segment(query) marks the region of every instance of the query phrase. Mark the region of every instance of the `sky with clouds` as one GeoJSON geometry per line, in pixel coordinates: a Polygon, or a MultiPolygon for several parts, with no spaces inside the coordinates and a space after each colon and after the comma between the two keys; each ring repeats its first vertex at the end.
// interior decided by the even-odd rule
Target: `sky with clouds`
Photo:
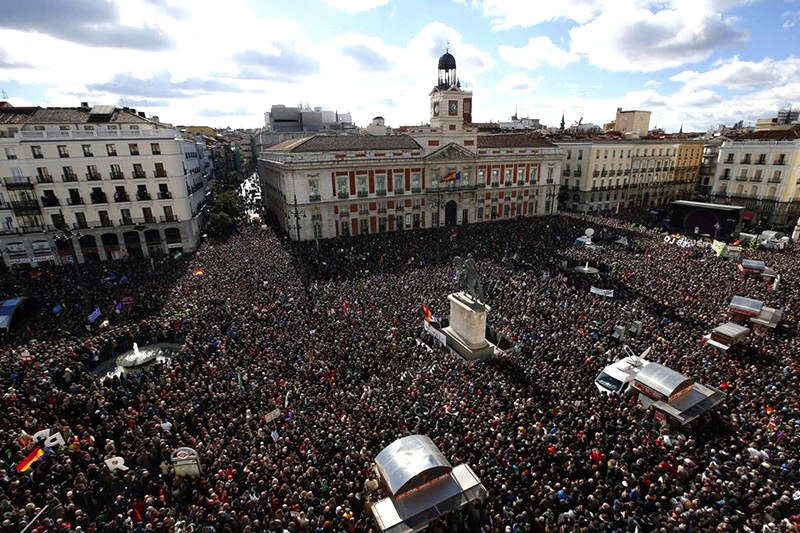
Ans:
{"type": "Polygon", "coordinates": [[[0,18],[0,88],[14,105],[74,106],[80,103],[130,105],[174,124],[249,127],[263,126],[263,113],[273,104],[309,104],[352,114],[357,124],[366,126],[374,115],[382,115],[392,127],[428,122],[428,95],[436,79],[436,61],[448,44],[457,61],[461,84],[474,91],[474,121],[506,120],[515,112],[556,126],[564,112],[568,124],[579,120],[601,124],[612,119],[617,107],[652,110],[652,123],[668,130],[705,130],[714,125],[771,116],[781,107],[800,104],[800,0],[300,0],[296,1],[194,0],[27,0],[7,3],[0,18]]]}

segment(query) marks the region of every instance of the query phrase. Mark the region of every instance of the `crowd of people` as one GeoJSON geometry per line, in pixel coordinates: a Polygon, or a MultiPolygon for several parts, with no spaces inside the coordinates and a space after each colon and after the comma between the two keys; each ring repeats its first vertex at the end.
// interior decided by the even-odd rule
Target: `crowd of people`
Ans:
{"type": "Polygon", "coordinates": [[[81,312],[56,328],[51,317],[38,317],[26,333],[9,341],[0,354],[2,471],[0,475],[0,531],[16,532],[35,519],[33,531],[195,531],[377,532],[369,508],[385,491],[377,484],[373,458],[396,438],[415,433],[427,434],[453,464],[469,463],[488,490],[487,500],[433,523],[432,531],[797,531],[800,526],[800,411],[797,322],[800,256],[794,248],[782,252],[744,251],[747,257],[763,259],[783,276],[774,291],[758,279],[742,277],[735,264],[704,248],[682,249],[620,217],[558,216],[293,244],[270,227],[246,226],[225,242],[205,242],[192,257],[151,265],[134,262],[89,267],[54,269],[42,277],[7,274],[0,286],[3,297],[55,289],[81,312]],[[642,322],[641,332],[626,341],[635,353],[653,347],[648,357],[726,392],[726,399],[703,424],[692,428],[664,427],[633,398],[599,395],[592,382],[603,366],[625,354],[612,335],[615,324],[626,318],[642,322]],[[470,364],[428,341],[422,326],[424,304],[439,318],[448,315],[447,295],[458,289],[452,258],[470,255],[477,261],[490,308],[489,323],[519,347],[488,362],[470,364]],[[726,319],[726,303],[737,293],[786,310],[781,328],[751,334],[743,350],[720,352],[699,340],[726,319]],[[183,346],[170,360],[106,379],[92,373],[93,363],[130,346],[167,339],[183,346]],[[149,303],[102,328],[86,328],[86,308],[112,304],[128,286],[149,303]],[[31,436],[43,429],[60,432],[65,440],[20,474],[15,467],[36,445],[31,436]],[[169,454],[182,445],[198,450],[203,473],[197,478],[176,476],[169,454]],[[609,245],[602,251],[572,245],[587,227],[628,238],[629,245],[609,245]],[[563,270],[563,261],[602,265],[602,279],[592,282],[563,270]],[[83,283],[107,272],[128,275],[127,285],[83,283]],[[589,293],[590,282],[615,290],[613,299],[589,293]],[[103,461],[121,456],[129,470],[111,471],[103,461]],[[93,292],[77,296],[71,285],[93,292]]]}

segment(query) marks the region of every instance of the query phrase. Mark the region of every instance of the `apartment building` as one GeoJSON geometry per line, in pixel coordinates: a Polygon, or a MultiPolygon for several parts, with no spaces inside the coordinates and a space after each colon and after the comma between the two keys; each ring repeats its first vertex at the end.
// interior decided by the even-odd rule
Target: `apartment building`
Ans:
{"type": "Polygon", "coordinates": [[[265,207],[275,212],[291,238],[305,240],[464,224],[556,213],[559,182],[563,153],[557,146],[538,136],[527,134],[480,135],[471,121],[472,92],[462,89],[456,74],[455,58],[447,52],[440,58],[438,82],[430,94],[431,125],[407,128],[404,135],[358,136],[324,135],[288,140],[262,151],[259,157],[259,170],[265,207]],[[301,220],[299,229],[291,214],[296,206],[310,219],[301,220]]]}
{"type": "Polygon", "coordinates": [[[740,205],[749,208],[744,214],[746,222],[769,225],[774,228],[791,229],[800,214],[800,124],[780,130],[765,130],[752,132],[723,143],[720,148],[711,193],[712,202],[740,205]]]}
{"type": "Polygon", "coordinates": [[[204,144],[181,136],[176,130],[131,109],[105,106],[66,108],[15,107],[0,102],[0,246],[5,265],[82,262],[161,254],[170,251],[191,251],[195,249],[200,232],[199,214],[205,200],[205,188],[211,176],[209,153],[204,144]]]}
{"type": "Polygon", "coordinates": [[[702,162],[703,142],[676,138],[660,140],[555,140],[556,144],[566,152],[561,183],[562,187],[560,201],[565,208],[575,211],[592,211],[634,207],[660,207],[673,200],[691,197],[702,162]]]}

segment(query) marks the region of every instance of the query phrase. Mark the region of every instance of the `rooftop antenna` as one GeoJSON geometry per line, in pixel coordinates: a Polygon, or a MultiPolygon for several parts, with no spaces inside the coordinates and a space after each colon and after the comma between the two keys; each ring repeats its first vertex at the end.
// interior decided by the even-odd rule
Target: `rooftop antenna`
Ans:
{"type": "Polygon", "coordinates": [[[449,53],[449,45],[450,47],[449,38],[446,42],[446,53],[449,53]]]}

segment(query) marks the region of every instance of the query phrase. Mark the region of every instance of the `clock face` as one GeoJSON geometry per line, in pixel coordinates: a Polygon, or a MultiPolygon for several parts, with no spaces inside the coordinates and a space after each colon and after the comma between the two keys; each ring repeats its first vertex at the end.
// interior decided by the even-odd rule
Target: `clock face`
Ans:
{"type": "Polygon", "coordinates": [[[456,114],[457,112],[457,102],[453,101],[449,102],[448,110],[450,114],[456,114]]]}
{"type": "Polygon", "coordinates": [[[434,115],[438,115],[439,113],[439,102],[434,102],[433,107],[433,111],[434,115]]]}

